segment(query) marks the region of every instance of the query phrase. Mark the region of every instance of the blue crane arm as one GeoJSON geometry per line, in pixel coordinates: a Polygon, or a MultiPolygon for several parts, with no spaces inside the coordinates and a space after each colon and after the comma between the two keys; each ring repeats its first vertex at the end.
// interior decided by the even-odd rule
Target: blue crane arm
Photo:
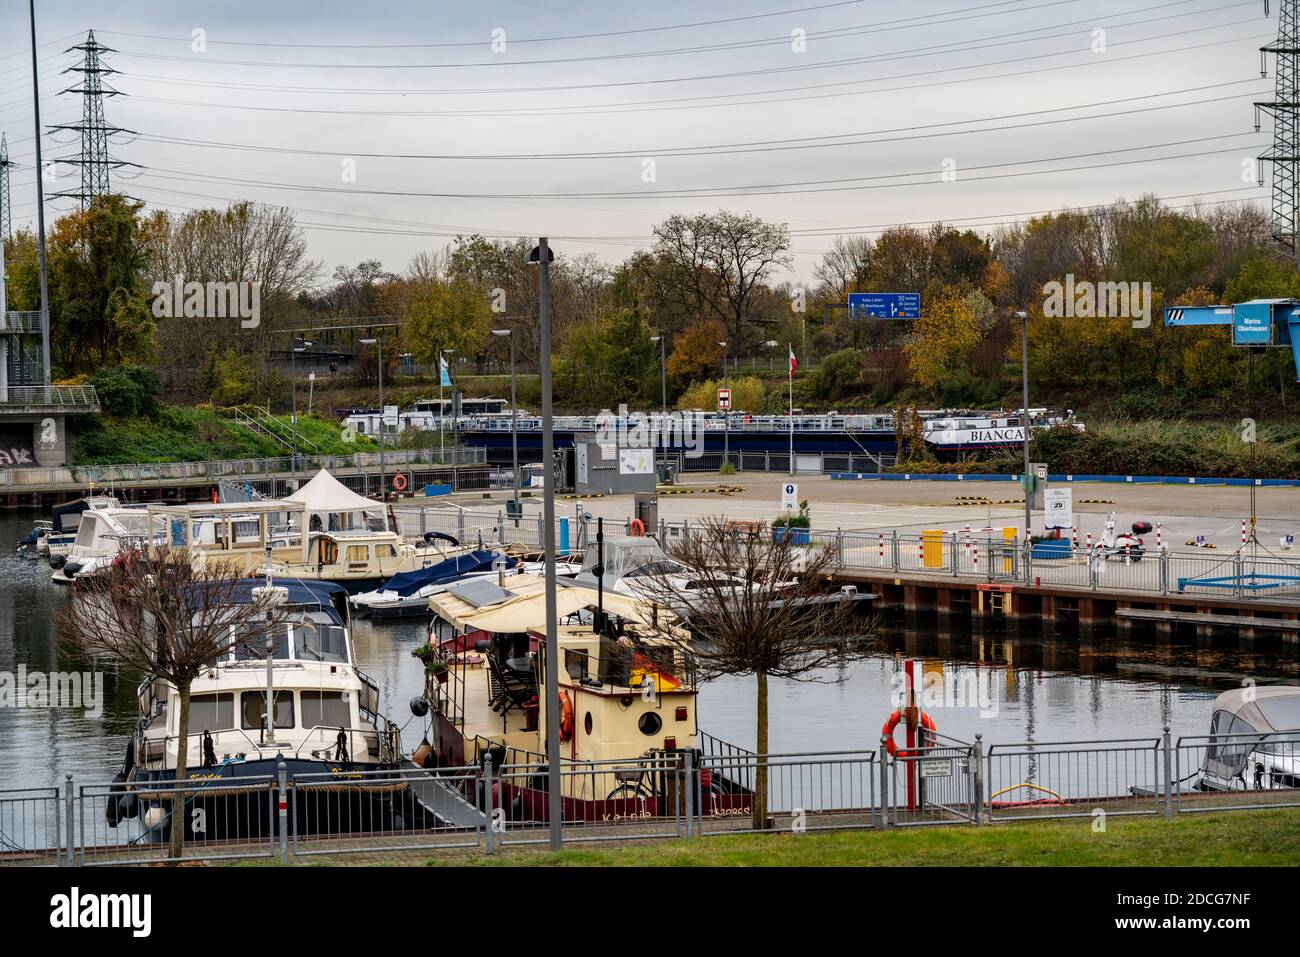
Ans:
{"type": "Polygon", "coordinates": [[[1210,306],[1186,306],[1170,307],[1165,309],[1164,316],[1166,326],[1186,326],[1233,325],[1234,308],[1229,305],[1212,305],[1210,306]]]}

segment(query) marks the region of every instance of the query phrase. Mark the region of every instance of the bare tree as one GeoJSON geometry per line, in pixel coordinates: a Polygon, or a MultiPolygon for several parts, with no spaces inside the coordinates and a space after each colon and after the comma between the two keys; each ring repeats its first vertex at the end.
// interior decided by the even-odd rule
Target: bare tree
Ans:
{"type": "Polygon", "coordinates": [[[837,236],[814,270],[814,276],[823,287],[830,301],[841,303],[847,302],[847,296],[851,292],[864,290],[869,279],[875,242],[869,236],[851,234],[846,236],[837,236]]]}
{"type": "Polygon", "coordinates": [[[674,215],[654,228],[657,242],[655,252],[674,264],[678,282],[687,284],[696,297],[701,318],[712,314],[723,322],[730,337],[738,342],[743,341],[756,294],[775,268],[787,268],[792,264],[788,225],[769,223],[749,213],[741,215],[721,210],[716,213],[693,216],[674,215]]]}
{"type": "Polygon", "coordinates": [[[639,579],[638,588],[648,600],[673,607],[689,605],[690,637],[675,629],[671,616],[658,616],[650,627],[656,639],[669,645],[703,681],[726,675],[754,675],[756,680],[756,735],[757,766],[753,819],[756,827],[764,827],[767,815],[767,756],[769,749],[769,678],[803,681],[837,681],[843,678],[828,675],[827,668],[868,655],[876,622],[862,616],[858,601],[828,600],[827,575],[835,563],[833,547],[800,544],[797,529],[738,528],[723,518],[707,518],[670,549],[670,556],[686,566],[685,576],[702,586],[689,596],[681,591],[681,570],[658,569],[639,579]],[[789,576],[793,568],[801,569],[796,579],[789,576]]]}
{"type": "MultiPolygon", "coordinates": [[[[107,656],[173,687],[180,699],[175,780],[183,780],[187,773],[191,684],[218,659],[258,639],[263,639],[287,619],[272,590],[255,591],[249,597],[247,580],[241,580],[237,568],[213,562],[196,569],[188,550],[150,546],[126,552],[104,573],[82,580],[56,618],[61,642],[72,652],[84,657],[107,656]]],[[[179,788],[172,795],[169,856],[179,859],[184,841],[183,808],[187,792],[179,788]]]]}

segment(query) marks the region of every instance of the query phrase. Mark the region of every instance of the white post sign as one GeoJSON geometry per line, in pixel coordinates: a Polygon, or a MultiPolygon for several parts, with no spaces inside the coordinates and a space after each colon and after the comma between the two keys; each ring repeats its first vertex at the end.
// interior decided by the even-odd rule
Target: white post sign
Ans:
{"type": "Polygon", "coordinates": [[[782,488],[782,508],[786,510],[796,510],[798,507],[798,488],[796,483],[785,483],[782,488]]]}
{"type": "Polygon", "coordinates": [[[1068,529],[1073,528],[1072,501],[1072,489],[1068,487],[1059,487],[1044,490],[1044,528],[1049,529],[1055,528],[1068,529]]]}

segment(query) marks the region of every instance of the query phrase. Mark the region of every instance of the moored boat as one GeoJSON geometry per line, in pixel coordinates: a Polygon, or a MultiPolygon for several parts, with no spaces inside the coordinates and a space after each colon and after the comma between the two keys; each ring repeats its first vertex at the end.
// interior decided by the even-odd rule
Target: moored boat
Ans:
{"type": "MultiPolygon", "coordinates": [[[[697,687],[671,644],[653,637],[646,625],[669,615],[663,626],[673,627],[672,611],[631,597],[599,592],[576,584],[557,583],[558,700],[545,701],[546,584],[542,576],[524,575],[508,580],[505,587],[483,581],[456,585],[429,599],[435,616],[423,654],[427,671],[426,700],[431,704],[427,766],[458,767],[491,763],[495,779],[491,799],[510,821],[542,821],[548,819],[546,712],[559,709],[562,810],[566,822],[592,822],[671,815],[681,811],[688,754],[698,759],[697,687]]],[[[705,814],[747,813],[752,807],[752,792],[707,768],[700,773],[699,810],[705,814]]]]}
{"type": "MultiPolygon", "coordinates": [[[[271,586],[283,591],[280,607],[287,618],[276,625],[269,661],[264,642],[241,645],[219,659],[191,686],[189,735],[179,741],[179,693],[170,685],[148,678],[138,689],[140,716],[128,746],[118,784],[105,812],[110,826],[138,816],[145,836],[161,840],[169,827],[170,797],[157,789],[174,780],[181,746],[185,748],[188,779],[198,786],[186,800],[186,837],[213,840],[266,835],[275,825],[264,791],[251,800],[246,785],[274,778],[282,761],[295,780],[296,833],[338,833],[391,827],[396,814],[408,822],[418,821],[423,811],[398,772],[402,764],[400,728],[381,714],[378,683],[357,668],[350,635],[346,590],[332,583],[274,580],[271,586]],[[348,784],[348,797],[325,801],[312,798],[333,783],[348,784]],[[391,780],[373,772],[394,771],[391,780]]],[[[251,603],[262,581],[241,580],[236,601],[251,603]]]]}

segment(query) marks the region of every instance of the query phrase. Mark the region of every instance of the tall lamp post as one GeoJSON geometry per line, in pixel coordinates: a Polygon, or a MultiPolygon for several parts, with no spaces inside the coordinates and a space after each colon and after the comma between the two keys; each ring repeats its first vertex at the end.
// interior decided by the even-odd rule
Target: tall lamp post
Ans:
{"type": "Polygon", "coordinates": [[[299,454],[297,420],[296,389],[296,374],[295,361],[297,353],[305,351],[312,343],[299,336],[295,336],[291,342],[290,356],[291,368],[292,418],[292,437],[293,473],[297,474],[299,466],[299,454]]]}
{"type": "Polygon", "coordinates": [[[381,476],[380,484],[381,500],[386,500],[386,475],[384,454],[386,425],[385,420],[385,411],[383,397],[383,374],[382,341],[379,337],[358,339],[361,344],[376,345],[378,365],[379,417],[380,464],[381,476]]]}
{"type": "Polygon", "coordinates": [[[667,411],[666,406],[666,357],[665,350],[666,336],[662,334],[650,337],[651,343],[658,343],[660,347],[661,369],[661,414],[666,416],[667,411]]]}
{"type": "Polygon", "coordinates": [[[1027,322],[1028,311],[1016,311],[1015,316],[1021,320],[1022,328],[1022,387],[1023,468],[1024,472],[1023,485],[1024,495],[1025,543],[1031,540],[1030,460],[1029,444],[1030,440],[1027,322]]]}
{"type": "Polygon", "coordinates": [[[545,663],[545,693],[549,842],[552,851],[562,848],[562,815],[560,761],[560,717],[558,707],[558,653],[555,548],[555,482],[551,358],[551,325],[549,291],[549,265],[553,258],[546,237],[540,237],[538,246],[531,251],[528,262],[537,264],[539,272],[539,368],[542,397],[542,451],[544,482],[543,515],[543,543],[545,574],[546,634],[545,663]]]}
{"type": "Polygon", "coordinates": [[[521,488],[518,458],[517,429],[517,404],[515,338],[513,329],[492,329],[492,335],[500,337],[507,337],[509,341],[511,377],[511,422],[513,479],[515,507],[517,515],[521,498],[521,488]]]}
{"type": "MultiPolygon", "coordinates": [[[[722,410],[724,415],[724,466],[729,462],[729,435],[730,401],[726,410],[722,410]]],[[[723,387],[726,388],[728,380],[728,341],[723,341],[718,343],[724,350],[723,365],[723,387]]]]}

